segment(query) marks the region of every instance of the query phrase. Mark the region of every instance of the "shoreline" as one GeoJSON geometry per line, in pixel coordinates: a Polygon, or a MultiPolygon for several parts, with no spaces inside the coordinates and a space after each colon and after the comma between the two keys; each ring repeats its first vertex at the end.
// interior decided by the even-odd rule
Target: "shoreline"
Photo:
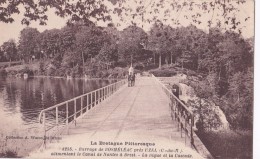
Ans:
{"type": "MultiPolygon", "coordinates": [[[[27,78],[43,78],[58,79],[63,79],[72,80],[76,79],[87,80],[118,80],[127,79],[125,78],[90,78],[78,77],[70,78],[59,76],[47,76],[41,75],[38,75],[34,76],[30,76],[27,78]]],[[[5,77],[9,77],[18,78],[18,77],[12,75],[8,75],[5,77]]],[[[26,78],[20,77],[20,78],[24,79],[28,79],[26,78]]]]}
{"type": "Polygon", "coordinates": [[[33,76],[31,77],[42,78],[48,78],[63,79],[71,80],[75,79],[79,79],[84,80],[82,79],[87,80],[121,80],[126,78],[89,78],[79,77],[69,78],[57,76],[33,76]]]}

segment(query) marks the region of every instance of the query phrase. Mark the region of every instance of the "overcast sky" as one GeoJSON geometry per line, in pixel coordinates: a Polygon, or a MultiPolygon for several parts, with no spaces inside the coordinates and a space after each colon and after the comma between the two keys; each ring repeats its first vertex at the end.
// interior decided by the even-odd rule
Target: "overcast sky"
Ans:
{"type": "MultiPolygon", "coordinates": [[[[252,0],[247,0],[246,4],[242,5],[241,6],[239,14],[237,16],[242,22],[241,26],[244,26],[242,32],[242,36],[246,38],[252,37],[254,34],[254,1],[252,0]],[[252,17],[247,21],[245,23],[244,19],[249,16],[252,17]]],[[[22,14],[18,15],[18,14],[14,16],[15,22],[8,24],[1,22],[0,23],[0,44],[1,46],[3,42],[10,40],[8,39],[14,39],[18,42],[20,31],[27,26],[21,24],[22,14]]],[[[53,10],[49,10],[48,14],[49,20],[47,21],[47,25],[45,26],[38,25],[38,22],[34,22],[29,26],[36,28],[41,32],[47,29],[51,29],[55,28],[59,29],[66,25],[66,23],[67,19],[63,19],[55,15],[53,10]]],[[[118,27],[119,31],[131,24],[131,18],[129,17],[124,17],[124,22],[119,22],[119,18],[116,16],[112,16],[114,24],[119,23],[122,25],[118,27]]],[[[207,24],[207,20],[211,17],[212,13],[209,13],[208,16],[204,14],[203,17],[204,22],[200,25],[196,26],[199,28],[204,30],[205,31],[208,29],[207,24]]],[[[151,25],[151,24],[146,23],[142,23],[140,19],[136,19],[136,22],[140,25],[138,26],[143,25],[143,30],[148,31],[151,25]]],[[[190,24],[190,20],[180,19],[180,22],[182,26],[186,26],[190,24]]],[[[131,1],[126,1],[128,2],[127,6],[135,7],[131,1]]],[[[171,21],[166,21],[165,23],[174,27],[175,27],[172,23],[171,21]]],[[[183,17],[185,13],[188,13],[184,10],[179,17],[183,17]]],[[[163,15],[159,15],[158,18],[162,20],[163,19],[164,19],[163,15]]],[[[144,5],[148,5],[150,1],[144,1],[144,5]]],[[[176,13],[173,11],[170,15],[176,16],[176,13]]],[[[146,18],[150,18],[148,17],[152,15],[146,14],[146,18]]],[[[145,9],[149,10],[149,7],[145,9]]],[[[167,7],[163,8],[167,10],[167,7]]],[[[105,24],[101,23],[99,24],[103,25],[105,24]]]]}

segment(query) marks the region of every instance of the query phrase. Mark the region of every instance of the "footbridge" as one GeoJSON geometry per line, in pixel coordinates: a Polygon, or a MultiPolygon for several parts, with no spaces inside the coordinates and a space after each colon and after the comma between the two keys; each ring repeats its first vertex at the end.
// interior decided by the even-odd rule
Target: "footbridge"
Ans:
{"type": "MultiPolygon", "coordinates": [[[[39,116],[39,121],[43,127],[44,135],[43,144],[40,152],[30,154],[32,157],[41,155],[48,158],[52,157],[53,152],[61,151],[62,152],[67,149],[72,151],[80,151],[79,145],[86,147],[94,147],[102,143],[111,145],[129,142],[130,146],[140,142],[145,143],[154,143],[157,145],[148,151],[158,151],[157,147],[173,147],[173,150],[178,150],[175,153],[182,153],[176,156],[185,156],[181,158],[191,158],[183,154],[187,150],[187,154],[191,154],[192,158],[213,158],[198,137],[194,131],[194,115],[192,111],[177,98],[157,78],[152,75],[145,77],[137,77],[134,87],[127,87],[127,81],[123,80],[64,102],[49,108],[42,110],[39,116]],[[59,140],[53,141],[49,139],[55,135],[59,140]]],[[[144,153],[132,153],[124,158],[150,158],[144,153]]],[[[167,154],[164,158],[174,158],[167,154]]],[[[98,158],[96,155],[89,158],[98,158]]],[[[103,157],[104,158],[117,158],[115,157],[103,157]]],[[[161,155],[156,158],[163,158],[161,155]]]]}

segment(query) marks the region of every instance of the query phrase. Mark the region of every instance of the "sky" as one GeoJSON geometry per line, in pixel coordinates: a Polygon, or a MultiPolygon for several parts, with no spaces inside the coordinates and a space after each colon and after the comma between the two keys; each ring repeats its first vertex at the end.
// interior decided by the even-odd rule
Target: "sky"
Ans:
{"type": "MultiPolygon", "coordinates": [[[[9,40],[10,39],[16,39],[14,40],[18,41],[20,35],[20,31],[26,27],[26,25],[22,25],[21,22],[23,15],[21,14],[17,14],[13,16],[15,21],[12,23],[6,23],[0,22],[0,45],[4,42],[9,40]]],[[[66,21],[68,20],[59,17],[55,15],[53,10],[49,10],[47,14],[48,14],[48,18],[49,18],[47,22],[49,24],[45,25],[39,25],[38,22],[32,22],[32,24],[28,26],[31,27],[36,28],[41,32],[42,32],[47,29],[51,29],[55,28],[59,29],[66,25],[66,21]]]]}
{"type": "MultiPolygon", "coordinates": [[[[240,7],[240,13],[236,16],[242,20],[243,22],[242,26],[244,26],[242,30],[242,36],[245,38],[251,38],[254,34],[254,0],[248,0],[244,5],[240,7]],[[247,21],[245,23],[244,19],[249,16],[252,17],[247,21]]],[[[0,46],[6,41],[13,39],[18,42],[21,30],[27,26],[20,24],[23,16],[22,14],[15,14],[14,17],[15,22],[11,23],[6,23],[0,22],[0,46]]],[[[66,25],[67,19],[60,18],[54,14],[54,10],[49,10],[47,14],[48,14],[48,18],[47,25],[43,26],[39,25],[38,22],[33,22],[29,27],[37,28],[41,32],[47,29],[55,29],[53,28],[60,29],[66,25]]],[[[121,30],[125,28],[131,24],[131,16],[124,16],[122,21],[120,21],[120,18],[114,14],[112,18],[113,23],[117,24],[119,23],[118,29],[121,30]]],[[[197,25],[198,28],[204,30],[206,33],[208,29],[207,24],[208,19],[212,17],[212,13],[211,12],[207,14],[202,13],[203,16],[201,25],[197,25]]],[[[143,26],[144,31],[149,31],[152,24],[142,22],[140,19],[136,18],[135,21],[139,27],[143,26]]],[[[176,16],[183,17],[186,13],[186,15],[190,15],[188,11],[184,9],[185,10],[180,13],[172,11],[170,13],[171,17],[168,19],[175,18],[176,16]]],[[[149,13],[150,10],[152,10],[150,2],[157,1],[155,0],[149,0],[143,1],[144,6],[149,6],[146,8],[146,12],[149,13]]],[[[133,0],[129,0],[125,5],[127,7],[131,7],[134,9],[138,6],[133,3],[133,0]]],[[[190,21],[183,18],[184,19],[179,19],[182,26],[186,26],[190,24],[190,21]]],[[[177,27],[170,21],[165,21],[164,23],[173,27],[177,27]]],[[[165,18],[162,13],[157,16],[161,21],[165,18]]],[[[152,15],[148,14],[145,14],[145,18],[151,18],[152,15]]],[[[106,24],[102,22],[98,25],[105,26],[106,24]]],[[[163,9],[171,9],[166,5],[163,9]]],[[[113,5],[107,4],[107,6],[113,8],[113,5]]],[[[213,14],[216,16],[217,12],[213,14]]]]}

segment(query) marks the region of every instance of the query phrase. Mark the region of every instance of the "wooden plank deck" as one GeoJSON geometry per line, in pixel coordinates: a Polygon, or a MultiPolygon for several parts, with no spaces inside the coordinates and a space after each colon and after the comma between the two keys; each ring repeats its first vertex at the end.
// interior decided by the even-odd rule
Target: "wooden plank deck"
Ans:
{"type": "Polygon", "coordinates": [[[156,141],[163,142],[162,144],[166,144],[174,146],[178,148],[179,144],[189,149],[190,149],[189,139],[185,140],[181,135],[177,125],[171,118],[169,105],[168,104],[168,98],[156,82],[155,80],[150,77],[141,77],[136,80],[136,85],[133,87],[124,86],[109,98],[85,114],[82,118],[78,120],[76,126],[72,124],[70,125],[69,134],[64,133],[62,136],[62,140],[58,143],[50,143],[44,153],[46,155],[53,149],[61,149],[66,142],[78,145],[81,143],[89,146],[90,141],[137,141],[152,142],[156,141]]]}

